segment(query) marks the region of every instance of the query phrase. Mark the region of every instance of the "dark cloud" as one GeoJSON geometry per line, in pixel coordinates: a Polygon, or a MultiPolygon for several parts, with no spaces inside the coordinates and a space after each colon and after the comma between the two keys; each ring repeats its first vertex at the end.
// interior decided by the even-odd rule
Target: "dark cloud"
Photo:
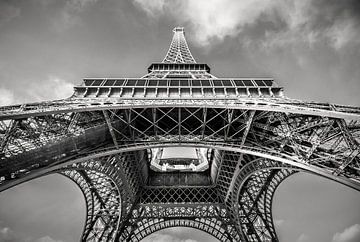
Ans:
{"type": "Polygon", "coordinates": [[[347,0],[343,1],[309,0],[299,2],[285,1],[277,1],[277,4],[272,5],[257,19],[256,24],[248,27],[250,31],[242,33],[250,37],[252,41],[266,43],[266,46],[271,46],[277,43],[281,45],[285,44],[295,45],[303,43],[313,46],[314,43],[324,43],[337,49],[351,45],[359,46],[360,29],[356,27],[360,25],[360,6],[359,1],[353,1],[347,0]],[[259,32],[265,33],[260,36],[251,34],[259,32]]]}
{"type": "Polygon", "coordinates": [[[351,17],[360,20],[360,2],[357,0],[344,0],[340,1],[336,0],[313,0],[312,3],[313,8],[316,10],[317,15],[323,17],[316,20],[320,21],[325,19],[331,22],[337,18],[347,17],[351,17]]]}
{"type": "Polygon", "coordinates": [[[20,16],[21,10],[20,12],[20,8],[17,7],[12,5],[11,2],[12,1],[0,1],[0,25],[10,21],[15,18],[19,16],[20,16]]]}

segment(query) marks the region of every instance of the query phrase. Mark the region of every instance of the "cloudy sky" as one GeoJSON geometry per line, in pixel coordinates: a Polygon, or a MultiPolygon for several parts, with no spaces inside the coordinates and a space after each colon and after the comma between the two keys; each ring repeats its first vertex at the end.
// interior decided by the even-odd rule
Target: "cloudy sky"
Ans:
{"type": "MultiPolygon", "coordinates": [[[[0,105],[54,99],[71,96],[73,84],[79,84],[84,77],[138,77],[145,74],[147,66],[154,61],[160,61],[166,53],[171,39],[171,31],[174,26],[184,26],[191,50],[197,61],[207,63],[212,67],[212,73],[218,76],[249,77],[274,77],[278,84],[285,87],[286,95],[293,98],[360,106],[360,0],[306,0],[298,1],[280,0],[276,1],[266,0],[180,0],[176,1],[158,0],[147,1],[141,0],[0,0],[0,105]]],[[[274,214],[281,241],[343,242],[360,241],[360,195],[342,186],[308,175],[297,175],[282,184],[275,197],[274,214]]],[[[77,188],[60,176],[53,175],[33,181],[0,194],[0,241],[26,241],[31,242],[74,241],[78,240],[84,217],[84,204],[77,188]]],[[[171,229],[162,231],[150,237],[150,241],[174,241],[178,242],[209,241],[201,233],[190,230],[171,229]]]]}

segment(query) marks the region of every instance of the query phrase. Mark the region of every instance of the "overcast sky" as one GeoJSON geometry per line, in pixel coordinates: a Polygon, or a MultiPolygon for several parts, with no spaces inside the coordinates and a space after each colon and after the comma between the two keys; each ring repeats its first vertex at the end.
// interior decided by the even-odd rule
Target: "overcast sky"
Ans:
{"type": "MultiPolygon", "coordinates": [[[[152,62],[161,61],[166,53],[172,36],[171,29],[176,26],[184,26],[187,39],[193,55],[198,62],[209,64],[214,74],[220,77],[274,77],[279,85],[284,86],[286,95],[292,98],[360,106],[360,0],[305,0],[297,1],[281,0],[277,1],[267,0],[180,0],[176,1],[156,0],[149,1],[133,0],[116,1],[110,0],[0,0],[0,105],[54,99],[71,96],[73,84],[80,84],[83,77],[139,77],[146,73],[147,66],[152,62]]],[[[274,214],[281,241],[318,242],[350,242],[360,241],[360,194],[329,181],[307,175],[296,175],[282,184],[275,196],[274,214]]],[[[79,237],[84,217],[84,206],[81,195],[74,185],[60,176],[54,175],[33,181],[0,194],[0,241],[26,241],[31,242],[76,241],[79,237]]],[[[162,231],[151,237],[153,241],[170,241],[183,242],[187,239],[198,241],[211,241],[201,236],[190,237],[196,233],[190,230],[171,229],[162,231]]]]}

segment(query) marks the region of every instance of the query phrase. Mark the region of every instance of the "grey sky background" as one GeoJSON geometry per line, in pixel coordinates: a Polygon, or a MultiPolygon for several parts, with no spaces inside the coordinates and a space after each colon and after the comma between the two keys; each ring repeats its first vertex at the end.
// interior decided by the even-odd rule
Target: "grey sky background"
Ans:
{"type": "MultiPolygon", "coordinates": [[[[360,0],[305,0],[299,1],[281,0],[277,1],[265,0],[195,0],[154,0],[150,1],[132,0],[117,1],[111,0],[0,0],[0,105],[56,99],[71,96],[73,84],[80,84],[83,77],[138,77],[143,75],[151,62],[161,61],[170,43],[173,26],[184,26],[191,51],[197,61],[209,64],[214,75],[226,77],[274,77],[280,86],[284,86],[286,95],[292,98],[349,105],[360,106],[360,0]]],[[[274,199],[274,214],[281,241],[318,242],[351,242],[360,241],[360,195],[354,191],[329,181],[308,175],[299,174],[290,178],[281,185],[274,199]]],[[[26,241],[31,242],[74,241],[78,240],[83,224],[85,210],[80,191],[70,182],[58,174],[33,181],[0,194],[0,241],[26,241]]],[[[178,242],[211,241],[198,231],[177,228],[162,231],[150,237],[148,241],[174,241],[178,242]]]]}

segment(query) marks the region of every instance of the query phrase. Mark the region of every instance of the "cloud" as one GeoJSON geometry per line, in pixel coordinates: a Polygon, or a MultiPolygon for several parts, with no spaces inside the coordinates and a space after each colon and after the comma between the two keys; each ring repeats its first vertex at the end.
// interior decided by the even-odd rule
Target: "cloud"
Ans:
{"type": "Polygon", "coordinates": [[[308,236],[306,234],[302,233],[296,241],[299,242],[305,242],[310,241],[308,236]]]}
{"type": "Polygon", "coordinates": [[[333,238],[332,242],[356,242],[360,241],[360,226],[359,224],[355,224],[345,229],[343,232],[339,233],[339,232],[334,235],[333,238]]]}
{"type": "Polygon", "coordinates": [[[360,33],[357,26],[356,25],[353,21],[349,20],[337,20],[339,21],[335,21],[334,25],[330,27],[327,31],[326,35],[330,40],[333,47],[338,50],[350,44],[359,44],[360,42],[360,33]]]}
{"type": "Polygon", "coordinates": [[[59,32],[62,32],[72,27],[81,23],[81,21],[80,14],[86,10],[89,7],[95,4],[98,0],[67,0],[64,6],[54,20],[53,25],[55,30],[59,32]]]}
{"type": "Polygon", "coordinates": [[[15,99],[14,93],[9,90],[5,88],[0,88],[0,106],[4,106],[14,104],[16,102],[15,99]]]}
{"type": "Polygon", "coordinates": [[[275,219],[274,222],[275,226],[278,226],[279,227],[283,225],[285,221],[286,220],[280,219],[275,219]]]}
{"type": "Polygon", "coordinates": [[[0,241],[5,242],[13,242],[18,241],[15,239],[17,239],[15,234],[14,231],[9,228],[10,227],[3,226],[3,222],[1,220],[0,222],[0,241]]]}
{"type": "Polygon", "coordinates": [[[31,101],[39,101],[50,100],[67,98],[71,96],[73,92],[73,84],[67,81],[55,76],[50,76],[48,79],[30,87],[27,91],[27,95],[30,97],[31,101]]]}
{"type": "Polygon", "coordinates": [[[42,237],[38,239],[37,239],[33,242],[65,242],[61,240],[56,240],[52,238],[49,236],[45,236],[43,237],[42,237]]]}
{"type": "Polygon", "coordinates": [[[4,1],[0,1],[0,26],[4,23],[8,22],[17,17],[20,16],[21,10],[20,12],[20,8],[15,7],[4,1]]]}
{"type": "Polygon", "coordinates": [[[248,24],[250,24],[260,16],[262,12],[266,10],[272,1],[270,0],[245,0],[241,1],[229,0],[203,0],[191,1],[187,0],[183,1],[177,1],[159,0],[154,3],[150,0],[135,0],[136,5],[141,7],[150,16],[157,16],[160,14],[169,14],[176,19],[179,24],[189,24],[196,41],[201,45],[208,45],[211,41],[224,39],[227,36],[234,36],[241,32],[241,28],[248,24]]]}
{"type": "Polygon", "coordinates": [[[311,47],[315,44],[324,43],[337,50],[350,45],[360,45],[360,31],[358,27],[360,23],[360,6],[359,1],[353,0],[342,1],[330,0],[307,0],[299,1],[281,0],[277,1],[265,0],[199,0],[195,1],[185,0],[172,1],[168,0],[134,0],[135,5],[147,13],[148,17],[171,16],[178,24],[187,26],[196,43],[202,46],[206,46],[223,40],[227,37],[235,37],[240,39],[242,44],[258,44],[264,48],[295,44],[305,44],[311,47]]]}
{"type": "Polygon", "coordinates": [[[99,0],[68,0],[66,3],[65,7],[69,8],[69,10],[77,11],[80,12],[84,10],[84,9],[90,5],[91,5],[97,2],[99,0]]]}
{"type": "Polygon", "coordinates": [[[55,3],[57,1],[55,0],[31,0],[36,4],[38,4],[43,7],[47,7],[55,3]]]}
{"type": "Polygon", "coordinates": [[[27,102],[31,102],[46,101],[51,100],[62,99],[70,97],[73,93],[73,89],[74,85],[71,83],[65,80],[55,76],[50,76],[47,80],[39,82],[35,84],[31,82],[27,84],[29,86],[24,86],[24,95],[20,95],[19,93],[15,93],[11,91],[6,88],[0,87],[0,106],[4,106],[27,102]],[[17,95],[20,98],[16,98],[17,95]]]}
{"type": "Polygon", "coordinates": [[[1,220],[0,223],[0,242],[65,242],[61,240],[56,240],[50,237],[51,236],[46,236],[36,239],[34,239],[30,237],[25,238],[25,237],[18,234],[10,228],[4,225],[4,224],[1,220]]]}
{"type": "Polygon", "coordinates": [[[145,11],[149,16],[154,17],[155,17],[162,13],[164,9],[165,4],[165,0],[146,0],[148,1],[140,0],[134,0],[135,5],[139,7],[145,11]]]}

